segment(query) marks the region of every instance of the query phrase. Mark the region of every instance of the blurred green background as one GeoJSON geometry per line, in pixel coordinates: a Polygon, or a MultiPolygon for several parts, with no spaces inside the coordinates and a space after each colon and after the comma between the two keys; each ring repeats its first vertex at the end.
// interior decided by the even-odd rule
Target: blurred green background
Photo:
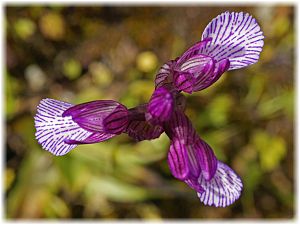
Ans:
{"type": "Polygon", "coordinates": [[[98,218],[110,219],[127,218],[151,219],[202,218],[293,218],[295,213],[294,146],[294,108],[295,40],[294,25],[295,9],[292,5],[282,6],[252,5],[240,7],[222,6],[207,7],[203,5],[147,7],[87,6],[34,6],[26,7],[6,5],[4,25],[6,37],[5,52],[6,57],[5,84],[6,147],[5,185],[5,218],[98,218]],[[187,113],[201,137],[211,145],[219,159],[229,164],[243,178],[244,190],[239,201],[227,208],[216,208],[204,206],[198,199],[195,192],[186,185],[172,177],[168,168],[166,157],[170,140],[164,135],[153,141],[136,142],[124,134],[102,143],[80,146],[64,156],[56,157],[41,149],[34,137],[35,130],[33,119],[37,105],[42,98],[48,97],[74,103],[79,103],[99,99],[114,99],[130,107],[148,101],[154,88],[154,75],[163,63],[180,55],[187,48],[199,40],[206,25],[215,17],[226,10],[249,12],[257,19],[265,35],[265,45],[258,63],[246,68],[225,73],[218,82],[206,90],[187,96],[187,113]]]}

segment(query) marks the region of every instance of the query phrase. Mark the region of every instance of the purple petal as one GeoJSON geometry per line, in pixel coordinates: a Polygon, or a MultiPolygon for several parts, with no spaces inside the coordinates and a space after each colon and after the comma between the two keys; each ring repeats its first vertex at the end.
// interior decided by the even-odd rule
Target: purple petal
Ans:
{"type": "Polygon", "coordinates": [[[154,92],[150,100],[148,105],[147,110],[151,115],[151,122],[157,123],[161,123],[166,121],[169,120],[173,111],[174,106],[174,102],[172,94],[164,87],[158,87],[154,92]]]}
{"type": "Polygon", "coordinates": [[[191,94],[193,90],[193,86],[195,82],[195,79],[193,75],[189,72],[179,72],[175,71],[173,77],[174,86],[179,90],[183,91],[187,93],[191,94]]]}
{"type": "Polygon", "coordinates": [[[34,118],[35,125],[36,131],[35,135],[38,143],[42,145],[43,149],[48,151],[55,155],[64,155],[77,146],[78,145],[72,144],[67,144],[63,141],[67,139],[72,139],[80,141],[84,140],[89,137],[92,133],[82,128],[76,123],[72,119],[70,116],[63,117],[62,113],[74,105],[60,101],[52,99],[42,99],[37,108],[37,112],[34,118]]]}
{"type": "Polygon", "coordinates": [[[213,152],[213,151],[209,145],[199,138],[197,142],[196,142],[194,146],[197,156],[198,162],[201,168],[202,172],[201,172],[204,179],[209,180],[207,181],[211,180],[214,175],[215,175],[217,167],[217,160],[213,152]]]}
{"type": "Polygon", "coordinates": [[[217,160],[210,146],[198,137],[197,133],[192,126],[191,122],[186,115],[182,112],[176,111],[172,117],[169,124],[166,128],[166,131],[172,141],[177,141],[181,142],[185,149],[187,153],[189,159],[191,175],[198,176],[201,169],[203,175],[205,179],[210,180],[215,174],[217,166],[217,160]]]}
{"type": "Polygon", "coordinates": [[[229,59],[224,59],[220,61],[219,61],[217,65],[216,66],[216,74],[218,74],[214,77],[218,77],[228,70],[230,67],[230,63],[229,59]]]}
{"type": "Polygon", "coordinates": [[[187,145],[193,145],[195,141],[196,139],[197,141],[197,136],[196,132],[193,127],[191,122],[188,118],[183,112],[179,111],[175,111],[172,116],[169,123],[167,124],[166,125],[166,132],[170,134],[168,134],[171,140],[175,139],[175,138],[179,139],[185,143],[187,145]]]}
{"type": "Polygon", "coordinates": [[[193,91],[199,91],[204,89],[210,86],[216,82],[221,76],[221,75],[229,69],[230,63],[228,59],[224,59],[219,62],[215,64],[215,69],[213,73],[208,76],[204,77],[207,79],[200,80],[202,79],[198,79],[197,82],[195,82],[193,89],[193,91]]]}
{"type": "Polygon", "coordinates": [[[190,174],[189,178],[198,178],[199,175],[201,171],[201,159],[199,154],[197,154],[197,150],[194,145],[185,145],[186,151],[187,151],[189,170],[190,170],[190,174]]]}
{"type": "Polygon", "coordinates": [[[102,142],[111,138],[115,136],[115,134],[98,133],[93,133],[93,134],[86,138],[86,139],[80,141],[78,140],[66,139],[63,141],[67,144],[89,144],[102,142]]]}
{"type": "Polygon", "coordinates": [[[171,77],[170,77],[173,65],[175,64],[175,61],[173,60],[171,60],[169,61],[161,67],[157,74],[155,78],[155,87],[158,88],[162,86],[167,83],[170,83],[171,81],[171,77]]]}
{"type": "Polygon", "coordinates": [[[214,177],[208,182],[201,173],[200,178],[199,176],[198,182],[202,187],[205,191],[201,193],[197,193],[200,200],[202,202],[206,205],[212,206],[213,205],[217,207],[224,207],[228,206],[232,204],[240,197],[243,186],[242,182],[240,178],[232,169],[222,162],[218,161],[217,171],[214,177]]]}
{"type": "Polygon", "coordinates": [[[191,47],[183,53],[177,61],[178,64],[182,64],[183,63],[192,57],[198,54],[200,49],[205,47],[212,39],[210,36],[209,38],[203,39],[203,40],[198,42],[191,47]]]}
{"type": "Polygon", "coordinates": [[[81,127],[89,131],[93,132],[110,132],[116,134],[120,133],[126,128],[128,119],[128,111],[126,107],[119,103],[115,101],[111,100],[99,100],[77,105],[70,108],[63,113],[63,116],[72,116],[73,121],[75,121],[81,127]]]}
{"type": "Polygon", "coordinates": [[[173,138],[170,146],[170,150],[168,154],[168,159],[169,165],[171,172],[174,176],[175,177],[181,180],[194,179],[194,180],[198,178],[200,174],[201,171],[200,164],[201,159],[199,158],[200,154],[197,154],[196,150],[193,145],[188,145],[184,143],[184,141],[179,138],[173,138]]]}
{"type": "Polygon", "coordinates": [[[203,193],[204,191],[204,190],[201,186],[200,184],[199,186],[198,179],[186,179],[185,182],[187,184],[198,193],[203,193]]]}
{"type": "Polygon", "coordinates": [[[171,172],[174,177],[180,180],[185,181],[188,176],[190,172],[189,161],[186,146],[178,140],[177,139],[173,141],[172,140],[168,154],[168,164],[171,172]]]}
{"type": "Polygon", "coordinates": [[[180,71],[189,72],[194,75],[195,79],[196,78],[203,76],[204,74],[208,74],[212,72],[214,69],[214,61],[212,58],[202,54],[198,54],[188,59],[184,62],[182,64],[178,64],[176,65],[176,69],[180,69],[180,71]]]}
{"type": "Polygon", "coordinates": [[[127,125],[128,125],[128,113],[127,109],[122,106],[117,106],[117,108],[106,117],[104,118],[103,123],[104,130],[106,133],[115,134],[120,134],[125,130],[127,125]]]}
{"type": "Polygon", "coordinates": [[[220,61],[223,59],[229,59],[230,63],[229,71],[230,70],[241,68],[256,63],[258,60],[264,44],[264,37],[262,32],[258,24],[254,18],[247,13],[239,12],[241,13],[233,12],[226,12],[221,14],[212,20],[207,26],[204,31],[202,35],[202,41],[210,37],[212,38],[212,41],[205,46],[200,49],[199,53],[202,53],[214,58],[215,60],[220,61]]]}
{"type": "Polygon", "coordinates": [[[129,123],[125,131],[124,132],[128,134],[131,137],[138,141],[147,140],[151,140],[157,138],[162,134],[164,130],[163,130],[162,126],[158,125],[153,125],[150,123],[146,121],[139,121],[131,120],[133,121],[129,121],[129,123]]]}
{"type": "Polygon", "coordinates": [[[213,78],[214,80],[215,63],[212,58],[202,54],[197,54],[192,57],[187,59],[186,61],[181,64],[176,64],[174,78],[175,86],[179,89],[188,93],[190,93],[195,90],[199,90],[199,87],[205,86],[207,87],[212,84],[213,78]],[[180,73],[176,73],[177,70],[180,73]]]}

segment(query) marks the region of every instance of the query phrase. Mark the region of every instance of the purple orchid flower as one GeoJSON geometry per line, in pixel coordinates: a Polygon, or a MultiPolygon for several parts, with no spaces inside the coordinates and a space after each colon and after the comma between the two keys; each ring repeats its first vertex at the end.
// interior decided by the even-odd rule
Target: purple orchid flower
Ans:
{"type": "Polygon", "coordinates": [[[256,20],[250,15],[246,13],[225,12],[213,19],[206,27],[202,35],[202,40],[191,47],[175,60],[172,60],[162,66],[155,79],[156,88],[161,86],[165,83],[172,83],[177,90],[189,93],[202,90],[210,86],[217,81],[224,72],[245,67],[256,63],[262,50],[264,36],[256,20]]]}
{"type": "Polygon", "coordinates": [[[238,175],[229,167],[225,164],[217,160],[210,146],[199,137],[193,127],[191,122],[183,112],[178,110],[173,113],[170,123],[165,123],[165,131],[171,140],[171,144],[168,156],[168,162],[172,175],[176,178],[183,181],[196,191],[201,202],[202,202],[206,205],[213,205],[217,207],[224,207],[229,205],[239,198],[243,187],[242,182],[238,175]]]}
{"type": "Polygon", "coordinates": [[[123,131],[123,130],[128,122],[128,111],[126,107],[114,101],[106,100],[95,101],[74,106],[72,104],[52,99],[43,99],[37,107],[37,113],[35,117],[36,138],[43,148],[55,155],[64,155],[74,148],[79,144],[88,144],[100,142],[109,139],[123,131]]]}
{"type": "Polygon", "coordinates": [[[126,133],[131,137],[138,141],[145,140],[150,140],[159,137],[163,130],[162,126],[149,123],[145,119],[146,105],[142,105],[128,110],[124,105],[112,100],[99,100],[76,105],[52,99],[42,99],[37,108],[37,113],[35,117],[36,138],[43,148],[55,155],[64,155],[80,144],[89,144],[101,142],[109,139],[121,133],[126,133]]]}
{"type": "Polygon", "coordinates": [[[224,72],[245,67],[257,62],[264,43],[262,31],[254,18],[246,13],[225,12],[213,19],[207,26],[202,35],[202,40],[191,47],[175,60],[171,60],[162,66],[155,78],[155,89],[148,103],[129,109],[120,103],[112,100],[101,100],[75,105],[51,99],[43,99],[38,106],[35,118],[36,138],[43,148],[55,155],[64,155],[80,144],[90,144],[104,141],[122,133],[126,133],[138,141],[155,139],[165,132],[170,139],[171,143],[168,155],[168,162],[172,176],[184,182],[197,192],[200,201],[207,205],[218,207],[225,207],[232,204],[240,197],[243,186],[241,179],[231,168],[216,158],[211,147],[198,136],[189,119],[184,113],[186,103],[185,98],[180,92],[190,93],[205,89],[217,81],[224,72]]]}

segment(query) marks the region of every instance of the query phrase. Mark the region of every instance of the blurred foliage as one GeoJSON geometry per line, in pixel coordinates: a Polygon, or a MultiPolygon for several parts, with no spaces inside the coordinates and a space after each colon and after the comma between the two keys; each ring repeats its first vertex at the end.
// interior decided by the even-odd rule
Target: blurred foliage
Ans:
{"type": "Polygon", "coordinates": [[[6,218],[105,218],[109,219],[126,218],[157,219],[177,218],[294,218],[295,189],[294,168],[294,59],[295,41],[294,24],[295,8],[291,6],[208,7],[202,6],[182,7],[108,7],[100,6],[86,7],[42,6],[20,7],[7,5],[5,21],[6,47],[5,94],[6,136],[5,199],[6,218]],[[98,99],[115,99],[130,108],[148,101],[154,88],[153,79],[160,66],[165,62],[180,55],[184,50],[200,39],[202,32],[211,19],[226,10],[248,12],[256,18],[265,34],[265,45],[259,63],[246,68],[225,73],[218,82],[206,90],[187,96],[188,103],[186,112],[200,135],[212,146],[218,158],[232,166],[243,179],[244,189],[241,199],[228,208],[205,207],[199,201],[195,192],[183,183],[173,178],[169,171],[166,158],[169,142],[165,134],[153,141],[136,142],[124,134],[102,143],[80,146],[63,157],[56,157],[41,149],[34,137],[35,132],[33,119],[37,105],[42,98],[48,97],[70,102],[75,104],[98,99]]]}
{"type": "Polygon", "coordinates": [[[80,62],[74,59],[68,59],[67,61],[63,63],[63,72],[65,76],[71,80],[73,80],[80,76],[81,72],[81,66],[80,62]]]}

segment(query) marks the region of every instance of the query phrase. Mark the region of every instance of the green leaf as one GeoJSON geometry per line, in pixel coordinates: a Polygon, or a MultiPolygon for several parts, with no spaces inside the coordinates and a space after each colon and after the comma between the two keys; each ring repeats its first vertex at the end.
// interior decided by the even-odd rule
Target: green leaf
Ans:
{"type": "Polygon", "coordinates": [[[133,185],[114,178],[112,177],[103,177],[99,178],[95,178],[90,181],[87,185],[86,192],[86,194],[91,195],[98,195],[98,194],[102,195],[111,200],[121,202],[134,202],[141,201],[147,199],[148,195],[147,191],[143,188],[142,187],[133,185]]]}
{"type": "Polygon", "coordinates": [[[280,95],[273,97],[269,97],[265,96],[265,97],[260,103],[257,108],[257,110],[261,117],[269,118],[273,116],[274,116],[281,111],[284,112],[285,110],[288,114],[288,115],[292,117],[294,108],[294,96],[293,91],[287,91],[280,93],[280,95]]]}

